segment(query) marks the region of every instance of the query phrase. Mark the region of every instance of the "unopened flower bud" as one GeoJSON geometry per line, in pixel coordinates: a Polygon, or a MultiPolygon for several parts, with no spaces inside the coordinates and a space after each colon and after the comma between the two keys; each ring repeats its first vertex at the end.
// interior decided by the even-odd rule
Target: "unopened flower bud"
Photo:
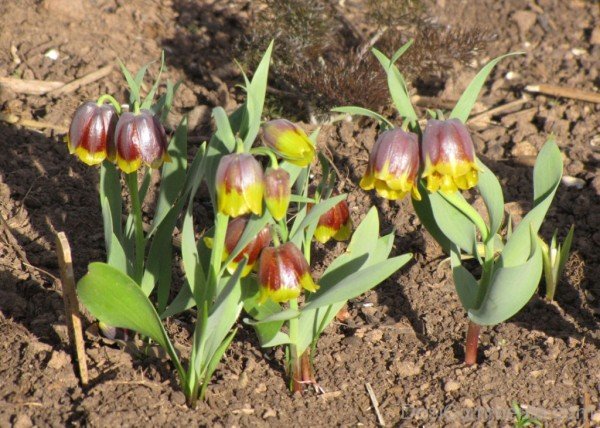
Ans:
{"type": "Polygon", "coordinates": [[[291,194],[290,176],[288,172],[281,168],[275,169],[268,169],[265,174],[265,199],[266,205],[270,213],[275,220],[278,221],[285,218],[288,208],[290,202],[291,194]]]}
{"type": "Polygon", "coordinates": [[[278,155],[289,162],[302,167],[308,166],[314,158],[316,153],[314,146],[304,131],[298,126],[286,119],[276,119],[265,123],[262,127],[261,137],[265,145],[273,150],[278,155]]]}

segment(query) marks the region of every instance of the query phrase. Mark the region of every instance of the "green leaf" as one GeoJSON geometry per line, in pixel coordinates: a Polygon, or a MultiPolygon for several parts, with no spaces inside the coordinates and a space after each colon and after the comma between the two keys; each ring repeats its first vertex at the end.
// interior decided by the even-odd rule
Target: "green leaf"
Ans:
{"type": "Polygon", "coordinates": [[[229,119],[225,111],[222,107],[217,107],[212,110],[212,115],[216,122],[217,128],[215,135],[225,146],[228,152],[234,152],[236,144],[235,137],[230,124],[229,119]]]}
{"type": "Polygon", "coordinates": [[[172,162],[164,163],[162,167],[161,175],[160,188],[153,223],[153,227],[159,224],[167,215],[176,201],[184,185],[186,176],[187,164],[187,144],[188,122],[187,117],[184,117],[180,123],[170,144],[168,152],[172,162]]]}
{"type": "Polygon", "coordinates": [[[534,170],[534,193],[535,203],[534,207],[521,221],[513,231],[502,252],[502,260],[504,267],[517,266],[523,264],[527,259],[531,251],[531,244],[529,235],[530,229],[537,234],[553,199],[562,177],[562,158],[560,152],[553,138],[550,138],[542,148],[537,158],[534,170]]]}
{"type": "Polygon", "coordinates": [[[256,325],[265,324],[277,321],[285,321],[296,318],[301,314],[298,310],[290,309],[285,309],[287,310],[282,310],[266,317],[260,320],[244,319],[244,322],[250,325],[256,325]]]}
{"type": "Polygon", "coordinates": [[[478,188],[485,203],[487,209],[490,228],[489,237],[494,237],[502,224],[504,216],[504,201],[502,188],[497,178],[489,168],[478,159],[477,161],[478,165],[482,170],[479,175],[478,188]]]}
{"type": "Polygon", "coordinates": [[[246,102],[247,106],[248,122],[248,131],[244,138],[244,148],[248,151],[253,144],[258,134],[260,127],[260,121],[264,105],[269,69],[270,60],[274,42],[271,41],[260,62],[254,73],[252,80],[248,88],[248,97],[246,102]]]}
{"type": "Polygon", "coordinates": [[[352,299],[369,290],[386,279],[402,267],[412,258],[412,254],[404,254],[376,264],[368,268],[359,270],[358,272],[348,276],[343,280],[330,287],[323,287],[324,292],[318,291],[311,298],[309,302],[304,306],[303,310],[313,309],[352,299]]]}
{"type": "Polygon", "coordinates": [[[380,114],[365,108],[354,106],[343,106],[331,108],[331,111],[350,114],[351,115],[357,115],[369,117],[376,120],[381,124],[385,126],[390,129],[394,128],[393,124],[390,121],[380,114]]]}
{"type": "Polygon", "coordinates": [[[574,224],[570,228],[568,233],[560,249],[558,272],[558,276],[559,278],[569,257],[570,250],[574,234],[574,224]]]}
{"type": "Polygon", "coordinates": [[[299,332],[298,339],[296,344],[298,353],[301,354],[321,335],[324,330],[330,323],[337,314],[344,306],[347,302],[343,301],[344,302],[338,302],[328,306],[315,309],[302,310],[299,320],[299,332]]]}
{"type": "Polygon", "coordinates": [[[462,305],[466,310],[475,309],[478,305],[477,298],[478,300],[479,283],[467,269],[461,265],[460,251],[456,246],[452,246],[450,254],[453,278],[456,290],[462,305]]]}
{"type": "Polygon", "coordinates": [[[140,97],[139,91],[141,86],[136,82],[136,80],[120,59],[119,61],[119,65],[124,76],[127,82],[129,87],[130,95],[129,100],[130,106],[131,108],[136,101],[139,103],[140,97]]]}
{"type": "Polygon", "coordinates": [[[445,252],[449,252],[452,242],[449,237],[446,236],[440,227],[436,222],[430,197],[431,196],[425,188],[419,179],[418,185],[418,189],[421,195],[421,200],[412,199],[413,207],[422,224],[423,224],[431,236],[435,239],[445,252]]]}
{"type": "Polygon", "coordinates": [[[90,263],[88,272],[79,282],[77,288],[78,295],[81,301],[94,317],[111,326],[131,329],[154,340],[167,351],[177,368],[183,384],[186,378],[182,367],[157,313],[152,304],[135,281],[120,271],[104,263],[90,263]]]}
{"type": "MultiPolygon", "coordinates": [[[[394,63],[396,61],[391,61],[387,56],[375,48],[373,47],[372,52],[380,62],[384,68],[387,74],[388,84],[390,94],[395,105],[401,116],[406,118],[410,121],[416,121],[418,118],[410,99],[406,84],[402,75],[394,63]]],[[[412,40],[399,49],[393,57],[398,58],[412,44],[412,40]]]]}
{"type": "Polygon", "coordinates": [[[230,331],[237,320],[243,306],[241,298],[242,292],[240,282],[240,276],[242,271],[246,265],[246,258],[238,266],[234,274],[230,277],[226,279],[226,283],[222,291],[217,297],[208,316],[205,332],[208,337],[201,338],[206,342],[203,353],[198,353],[195,362],[195,367],[203,367],[215,354],[230,331]]]}
{"type": "Polygon", "coordinates": [[[188,281],[186,279],[183,285],[176,296],[167,307],[164,312],[160,314],[161,319],[165,319],[183,312],[195,306],[196,304],[188,281]]]}
{"type": "MultiPolygon", "coordinates": [[[[541,252],[537,239],[532,228],[529,235],[530,243],[533,253],[524,264],[508,267],[501,266],[496,268],[481,305],[477,310],[469,310],[468,315],[472,321],[480,325],[494,325],[502,322],[513,316],[526,305],[535,291],[540,281],[543,266],[541,252]]],[[[505,257],[503,252],[501,259],[505,257]]]]}
{"type": "Polygon", "coordinates": [[[476,244],[476,238],[475,227],[468,217],[453,205],[446,200],[439,192],[433,194],[429,194],[429,199],[434,220],[436,224],[447,238],[452,242],[457,245],[465,252],[472,255],[476,244]]]}
{"type": "Polygon", "coordinates": [[[142,104],[141,109],[150,109],[155,95],[157,90],[160,83],[161,76],[164,70],[165,63],[165,59],[164,50],[161,50],[161,64],[158,75],[151,89],[145,98],[142,104]]]}
{"type": "Polygon", "coordinates": [[[129,261],[121,244],[117,238],[113,233],[109,244],[111,245],[108,251],[107,263],[116,269],[124,273],[127,273],[129,268],[128,261],[129,261]]]}
{"type": "Polygon", "coordinates": [[[187,209],[185,215],[182,230],[182,242],[181,253],[186,277],[196,301],[200,306],[203,301],[202,294],[206,287],[205,278],[206,278],[201,265],[196,244],[193,223],[193,217],[190,209],[187,209]]]}
{"type": "Polygon", "coordinates": [[[200,399],[204,398],[206,389],[209,383],[212,376],[224,354],[231,344],[237,332],[237,329],[234,329],[221,343],[212,356],[205,370],[204,380],[203,378],[202,385],[200,395],[200,399]]]}
{"type": "Polygon", "coordinates": [[[507,57],[515,55],[523,54],[523,52],[513,52],[496,58],[492,60],[481,69],[471,82],[467,88],[463,93],[452,111],[449,118],[456,118],[465,123],[467,120],[474,105],[485,82],[485,81],[492,70],[498,62],[507,57]]]}
{"type": "MultiPolygon", "coordinates": [[[[102,206],[102,211],[103,217],[106,221],[107,216],[110,215],[112,226],[112,231],[120,241],[123,235],[121,219],[122,211],[122,199],[121,194],[122,188],[120,180],[120,176],[114,164],[109,161],[105,161],[101,164],[100,173],[100,184],[99,188],[101,203],[105,197],[107,204],[102,206]]],[[[106,249],[110,248],[109,238],[111,235],[105,236],[106,249]]],[[[105,226],[105,234],[107,230],[105,226]]]]}

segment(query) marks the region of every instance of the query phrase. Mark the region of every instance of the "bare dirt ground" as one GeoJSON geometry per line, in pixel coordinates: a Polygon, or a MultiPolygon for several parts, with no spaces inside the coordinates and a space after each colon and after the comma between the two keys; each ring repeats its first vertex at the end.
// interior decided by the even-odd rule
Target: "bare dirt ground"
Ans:
{"type": "MultiPolygon", "coordinates": [[[[96,191],[98,173],[70,156],[62,138],[77,105],[108,91],[125,101],[124,83],[117,68],[102,79],[61,96],[23,94],[0,86],[0,115],[52,124],[40,130],[0,120],[0,210],[17,242],[11,242],[3,227],[0,241],[0,426],[210,425],[214,426],[377,425],[377,418],[364,384],[372,384],[384,420],[392,426],[506,426],[513,420],[509,405],[514,399],[548,426],[600,426],[600,194],[600,104],[524,93],[525,85],[547,83],[598,93],[600,85],[600,11],[597,1],[519,0],[466,2],[445,0],[429,11],[433,18],[456,25],[481,24],[498,35],[477,60],[483,61],[510,51],[525,51],[525,55],[506,59],[494,70],[480,98],[479,112],[527,97],[525,102],[471,123],[479,155],[501,178],[510,210],[518,214],[531,201],[532,158],[552,131],[564,155],[567,182],[561,186],[542,232],[547,237],[557,228],[562,239],[573,222],[576,226],[573,252],[553,305],[536,295],[521,313],[504,324],[483,331],[478,367],[464,368],[462,345],[468,320],[456,296],[447,264],[438,265],[445,256],[420,225],[408,201],[387,204],[360,190],[357,185],[378,132],[374,123],[359,121],[323,127],[318,146],[329,151],[345,179],[340,190],[348,192],[355,222],[374,204],[381,209],[384,230],[396,229],[395,253],[415,252],[415,261],[375,290],[349,304],[349,319],[329,328],[319,343],[315,358],[316,375],[326,394],[290,395],[283,372],[283,351],[262,352],[251,330],[244,324],[218,370],[204,402],[189,410],[169,364],[153,358],[140,358],[90,336],[87,342],[91,382],[85,390],[79,386],[68,347],[53,233],[65,230],[73,246],[77,277],[83,276],[89,262],[104,259],[101,214],[96,191]]],[[[220,105],[231,111],[241,99],[235,84],[242,81],[226,52],[246,27],[250,2],[163,0],[22,0],[0,3],[0,76],[67,82],[122,59],[131,70],[160,57],[161,48],[166,52],[170,80],[184,79],[171,121],[190,113],[192,140],[199,141],[210,133],[210,108],[220,105]],[[59,57],[54,61],[43,54],[57,48],[59,57]]],[[[455,99],[474,72],[464,69],[431,95],[436,99],[455,99]]],[[[170,320],[169,329],[183,345],[189,340],[189,319],[170,320]]],[[[348,2],[348,6],[360,11],[360,1],[348,2]]]]}

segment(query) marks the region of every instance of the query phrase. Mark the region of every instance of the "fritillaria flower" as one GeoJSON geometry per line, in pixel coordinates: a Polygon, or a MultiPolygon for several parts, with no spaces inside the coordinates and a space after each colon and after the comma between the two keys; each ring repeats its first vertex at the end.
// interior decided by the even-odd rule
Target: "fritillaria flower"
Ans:
{"type": "Polygon", "coordinates": [[[314,146],[304,131],[298,126],[286,119],[276,119],[265,123],[262,127],[261,137],[265,145],[271,149],[278,155],[289,162],[302,167],[308,166],[314,158],[316,153],[314,146]]]}
{"type": "MultiPolygon", "coordinates": [[[[236,271],[238,264],[246,257],[248,262],[240,274],[243,277],[247,276],[252,270],[263,248],[269,245],[271,238],[269,227],[264,227],[227,266],[227,270],[232,274],[236,271]]],[[[226,232],[222,261],[225,261],[234,250],[238,243],[248,223],[248,216],[240,216],[229,221],[226,232]]],[[[213,238],[206,237],[204,241],[208,248],[212,248],[213,242],[213,238]]]]}
{"type": "Polygon", "coordinates": [[[257,215],[262,215],[263,207],[264,180],[262,168],[258,161],[252,155],[245,153],[233,153],[222,157],[218,166],[216,176],[216,187],[218,207],[219,212],[233,217],[237,217],[251,212],[257,215]]]}
{"type": "Polygon", "coordinates": [[[165,161],[169,162],[170,158],[167,152],[167,147],[168,143],[166,134],[162,125],[152,112],[148,110],[141,110],[138,114],[127,112],[123,113],[119,119],[115,133],[116,155],[116,162],[119,168],[126,173],[131,173],[138,170],[143,163],[153,168],[159,168],[165,161]]]}
{"type": "Polygon", "coordinates": [[[323,244],[327,242],[332,238],[338,241],[343,241],[349,239],[352,233],[352,221],[350,217],[348,206],[346,201],[341,201],[321,216],[314,234],[316,240],[323,244]]]}
{"type": "Polygon", "coordinates": [[[291,195],[290,174],[281,168],[274,169],[270,168],[266,171],[264,178],[265,182],[265,202],[267,207],[273,218],[277,221],[285,218],[290,201],[291,195]]]}
{"type": "Polygon", "coordinates": [[[117,122],[117,114],[115,108],[111,105],[107,104],[99,105],[94,102],[86,102],[77,109],[73,117],[69,130],[67,138],[67,143],[70,153],[75,154],[80,160],[89,165],[93,165],[101,163],[105,158],[110,158],[114,150],[112,149],[115,130],[117,122]]]}
{"type": "Polygon", "coordinates": [[[416,183],[419,166],[419,146],[417,134],[404,131],[398,127],[384,132],[379,136],[370,154],[369,164],[365,174],[360,182],[360,187],[366,190],[375,189],[379,196],[392,200],[399,200],[403,198],[409,193],[417,200],[421,199],[416,183]]]}
{"type": "Polygon", "coordinates": [[[288,242],[277,247],[268,247],[263,249],[260,257],[258,273],[258,281],[260,292],[259,303],[263,303],[269,298],[275,302],[284,302],[298,297],[303,289],[313,292],[317,291],[318,287],[314,282],[311,276],[309,265],[301,251],[292,242],[288,242]]]}
{"type": "Polygon", "coordinates": [[[459,119],[451,119],[443,121],[433,119],[428,122],[423,134],[422,155],[424,166],[423,177],[427,182],[426,187],[431,193],[440,189],[444,192],[451,193],[461,190],[466,190],[476,185],[478,181],[478,174],[480,170],[476,163],[473,141],[465,125],[459,119]]]}

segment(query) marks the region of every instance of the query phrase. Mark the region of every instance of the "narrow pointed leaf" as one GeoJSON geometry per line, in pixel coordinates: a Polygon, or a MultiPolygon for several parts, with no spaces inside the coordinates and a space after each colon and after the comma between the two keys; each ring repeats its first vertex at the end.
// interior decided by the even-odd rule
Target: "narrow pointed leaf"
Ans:
{"type": "Polygon", "coordinates": [[[464,123],[466,122],[474,105],[485,82],[485,81],[492,70],[498,62],[507,57],[515,55],[523,54],[523,52],[513,52],[499,57],[492,60],[481,69],[471,82],[467,88],[463,93],[452,111],[449,118],[456,118],[460,120],[464,123]]]}

